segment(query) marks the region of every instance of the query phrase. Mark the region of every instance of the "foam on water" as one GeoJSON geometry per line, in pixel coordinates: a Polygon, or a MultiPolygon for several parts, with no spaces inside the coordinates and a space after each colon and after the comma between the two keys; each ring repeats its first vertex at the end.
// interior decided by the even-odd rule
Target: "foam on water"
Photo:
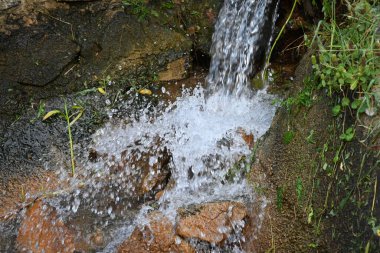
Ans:
{"type": "MultiPolygon", "coordinates": [[[[241,134],[242,130],[247,134],[252,133],[256,139],[263,135],[269,127],[276,108],[271,104],[274,97],[261,90],[252,98],[242,96],[238,98],[227,98],[219,92],[212,95],[205,101],[204,96],[204,89],[198,86],[194,91],[186,90],[178,100],[166,108],[163,114],[156,117],[140,117],[140,121],[134,121],[127,125],[117,125],[109,123],[103,128],[97,131],[93,137],[94,143],[93,147],[98,151],[117,156],[123,151],[134,147],[134,143],[138,142],[142,144],[139,148],[141,152],[147,151],[154,143],[158,135],[161,140],[159,145],[168,149],[172,155],[173,168],[172,175],[177,186],[166,195],[165,199],[178,195],[186,203],[183,193],[195,202],[201,202],[209,198],[215,198],[218,194],[218,190],[211,187],[199,192],[202,186],[209,184],[211,178],[219,180],[223,179],[228,169],[240,158],[250,154],[249,146],[244,142],[241,134]],[[196,176],[189,180],[189,170],[196,176]],[[193,199],[192,193],[198,197],[193,199]]],[[[150,164],[158,158],[150,156],[149,160],[150,164]]],[[[222,195],[228,194],[232,191],[222,192],[222,195]]]]}

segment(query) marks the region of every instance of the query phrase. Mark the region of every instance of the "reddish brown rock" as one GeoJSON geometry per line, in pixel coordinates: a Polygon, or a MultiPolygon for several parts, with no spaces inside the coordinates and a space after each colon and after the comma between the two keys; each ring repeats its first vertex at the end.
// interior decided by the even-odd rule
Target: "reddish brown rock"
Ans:
{"type": "Polygon", "coordinates": [[[118,249],[118,253],[143,253],[148,252],[152,253],[171,252],[177,252],[186,253],[195,252],[191,246],[176,235],[174,230],[173,225],[168,219],[159,212],[154,212],[149,216],[150,221],[149,226],[146,226],[141,230],[138,228],[135,229],[130,238],[120,245],[118,249]]]}
{"type": "Polygon", "coordinates": [[[190,210],[181,211],[181,217],[177,226],[177,234],[184,238],[195,238],[212,243],[218,244],[223,242],[233,231],[234,226],[244,224],[243,220],[247,215],[247,210],[243,204],[236,202],[220,202],[216,203],[210,203],[199,206],[196,206],[190,210]]]}
{"type": "Polygon", "coordinates": [[[249,149],[252,149],[255,143],[254,140],[254,135],[251,133],[247,133],[243,128],[239,128],[237,131],[237,133],[239,133],[247,145],[248,145],[249,149]]]}
{"type": "MultiPolygon", "coordinates": [[[[61,185],[59,185],[57,175],[55,172],[41,171],[38,175],[25,178],[21,178],[14,177],[7,182],[4,186],[2,192],[0,189],[0,221],[1,221],[9,217],[18,212],[23,206],[33,202],[36,198],[43,195],[47,195],[51,192],[53,192],[59,187],[64,187],[61,185]]],[[[2,189],[1,185],[0,183],[0,188],[2,189]]]]}
{"type": "Polygon", "coordinates": [[[71,232],[57,216],[55,209],[40,201],[36,201],[27,211],[18,233],[17,242],[18,248],[20,252],[47,253],[54,253],[58,252],[65,253],[71,253],[75,251],[74,241],[74,237],[71,232]]]}

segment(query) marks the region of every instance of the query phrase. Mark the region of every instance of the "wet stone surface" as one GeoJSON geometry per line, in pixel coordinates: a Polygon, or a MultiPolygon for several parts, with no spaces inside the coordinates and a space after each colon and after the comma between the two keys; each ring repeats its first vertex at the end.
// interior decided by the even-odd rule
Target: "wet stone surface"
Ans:
{"type": "Polygon", "coordinates": [[[171,221],[159,212],[152,212],[147,219],[149,224],[142,228],[136,228],[130,237],[120,245],[117,252],[120,253],[135,253],[152,252],[156,253],[163,252],[176,252],[191,253],[195,251],[188,243],[176,235],[171,221]]]}
{"type": "Polygon", "coordinates": [[[28,209],[19,230],[17,238],[17,247],[20,252],[53,253],[53,252],[72,253],[75,249],[73,232],[68,229],[57,215],[56,210],[41,201],[37,201],[30,207],[28,209]]]}
{"type": "Polygon", "coordinates": [[[222,202],[218,203],[208,203],[196,206],[192,206],[179,210],[180,216],[176,230],[178,235],[184,238],[191,238],[209,242],[211,244],[221,244],[234,232],[238,232],[244,228],[245,224],[244,219],[247,218],[247,211],[243,204],[236,202],[222,202]]]}

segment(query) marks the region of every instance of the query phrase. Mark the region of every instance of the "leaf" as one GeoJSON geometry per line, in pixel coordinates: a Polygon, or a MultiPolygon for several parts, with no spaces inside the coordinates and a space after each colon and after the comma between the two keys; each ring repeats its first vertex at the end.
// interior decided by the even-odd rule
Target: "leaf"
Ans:
{"type": "Polygon", "coordinates": [[[356,79],[352,81],[350,85],[350,89],[352,90],[356,89],[356,88],[358,84],[358,80],[356,79]]]}
{"type": "Polygon", "coordinates": [[[347,203],[347,202],[349,199],[351,195],[351,193],[348,194],[348,195],[343,198],[340,202],[338,206],[339,210],[343,210],[343,209],[347,203]]]}
{"type": "Polygon", "coordinates": [[[338,116],[341,110],[341,106],[339,105],[335,105],[337,106],[334,106],[332,110],[333,116],[338,116]]]}
{"type": "Polygon", "coordinates": [[[145,95],[152,95],[152,91],[148,89],[140,89],[139,92],[140,94],[145,95]]]}
{"type": "Polygon", "coordinates": [[[362,101],[359,99],[354,100],[351,104],[351,108],[353,109],[355,109],[359,108],[360,104],[361,106],[362,101]]]}
{"type": "Polygon", "coordinates": [[[61,114],[61,111],[59,110],[54,110],[50,111],[46,114],[45,115],[42,120],[45,120],[57,114],[61,114]]]}
{"type": "Polygon", "coordinates": [[[78,105],[75,105],[70,108],[78,110],[83,110],[83,107],[78,105]]]}
{"type": "Polygon", "coordinates": [[[106,92],[104,88],[100,87],[98,87],[97,90],[98,92],[104,95],[105,93],[106,95],[106,92]]]}
{"type": "Polygon", "coordinates": [[[344,140],[348,142],[352,140],[355,134],[352,127],[349,128],[345,131],[346,132],[340,135],[340,139],[344,140]]]}
{"type": "Polygon", "coordinates": [[[342,103],[341,103],[343,107],[349,106],[350,102],[350,99],[346,97],[345,96],[342,100],[342,103]]]}
{"type": "Polygon", "coordinates": [[[309,247],[314,249],[318,247],[319,246],[315,243],[312,243],[308,244],[308,248],[309,247]]]}
{"type": "Polygon", "coordinates": [[[151,15],[157,17],[159,17],[159,13],[157,11],[153,10],[151,10],[151,15]]]}
{"type": "Polygon", "coordinates": [[[313,208],[311,206],[310,208],[310,212],[308,214],[308,219],[307,220],[308,224],[311,224],[314,214],[313,208]]]}
{"type": "Polygon", "coordinates": [[[70,127],[83,115],[84,109],[80,110],[78,114],[74,119],[74,120],[71,121],[69,125],[70,127]]]}
{"type": "Polygon", "coordinates": [[[376,236],[380,237],[380,225],[377,226],[372,228],[373,231],[376,236]]]}

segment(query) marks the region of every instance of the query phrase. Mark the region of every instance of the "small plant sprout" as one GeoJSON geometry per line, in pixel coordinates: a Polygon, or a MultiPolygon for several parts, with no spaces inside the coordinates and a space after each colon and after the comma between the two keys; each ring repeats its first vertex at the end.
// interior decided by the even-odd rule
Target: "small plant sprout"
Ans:
{"type": "Polygon", "coordinates": [[[110,76],[109,75],[104,78],[103,78],[99,81],[100,87],[97,88],[97,91],[102,94],[105,95],[106,93],[106,88],[107,86],[112,84],[113,83],[110,76]]]}
{"type": "Polygon", "coordinates": [[[294,132],[290,130],[291,131],[286,131],[283,136],[283,142],[286,144],[290,144],[294,138],[295,137],[295,133],[294,132]]]}
{"type": "Polygon", "coordinates": [[[85,109],[81,106],[77,105],[72,106],[69,111],[69,108],[68,110],[66,99],[64,102],[64,110],[62,111],[57,109],[55,110],[50,111],[43,117],[43,121],[54,116],[59,116],[63,118],[66,122],[67,124],[69,143],[71,162],[71,167],[72,175],[74,178],[75,174],[75,159],[73,145],[73,140],[72,136],[71,127],[78,119],[80,119],[83,114],[84,110],[85,109]]]}
{"type": "Polygon", "coordinates": [[[316,143],[315,138],[315,132],[316,131],[312,130],[308,133],[310,134],[306,137],[306,141],[310,144],[314,144],[316,143]]]}
{"type": "Polygon", "coordinates": [[[45,112],[45,103],[42,101],[40,101],[38,106],[37,113],[36,117],[30,120],[30,121],[32,124],[36,122],[36,120],[40,118],[45,112]]]}

